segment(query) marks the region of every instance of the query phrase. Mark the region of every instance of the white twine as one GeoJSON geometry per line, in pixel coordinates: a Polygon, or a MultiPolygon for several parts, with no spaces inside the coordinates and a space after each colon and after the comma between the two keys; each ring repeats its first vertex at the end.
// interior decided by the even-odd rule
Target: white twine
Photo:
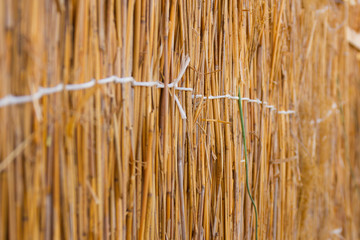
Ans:
{"type": "Polygon", "coordinates": [[[9,95],[5,96],[4,98],[0,99],[0,107],[2,107],[10,105],[20,104],[33,101],[39,99],[43,96],[48,95],[62,91],[64,87],[63,88],[63,84],[58,84],[58,85],[54,87],[50,87],[44,88],[46,87],[40,87],[39,90],[32,95],[17,96],[9,95]]]}
{"type": "Polygon", "coordinates": [[[128,77],[120,78],[115,76],[115,83],[124,83],[135,82],[135,79],[132,77],[128,77]]]}
{"type": "Polygon", "coordinates": [[[182,120],[183,119],[187,119],[186,114],[183,108],[182,107],[182,106],[179,100],[175,94],[174,96],[175,102],[177,103],[182,120]]]}
{"type": "Polygon", "coordinates": [[[175,87],[176,90],[189,91],[193,91],[193,88],[177,87],[175,87]]]}
{"type": "Polygon", "coordinates": [[[64,87],[63,84],[58,84],[57,86],[44,88],[45,87],[40,87],[39,90],[40,93],[41,91],[43,95],[48,95],[56,93],[62,91],[64,87]]]}
{"type": "MultiPolygon", "coordinates": [[[[31,95],[18,96],[8,95],[0,99],[0,108],[11,105],[15,105],[34,101],[39,99],[44,96],[60,92],[64,90],[69,91],[73,91],[91,88],[97,84],[102,85],[110,83],[121,83],[119,84],[131,83],[133,87],[151,87],[164,88],[164,84],[160,82],[140,82],[136,81],[133,77],[125,77],[109,76],[111,77],[104,78],[97,81],[94,79],[88,82],[77,84],[66,84],[68,85],[59,84],[53,87],[39,87],[38,91],[31,95]]],[[[168,88],[173,88],[180,91],[193,91],[193,88],[179,87],[178,88],[178,84],[182,78],[190,62],[190,58],[187,56],[183,62],[180,69],[178,76],[172,83],[168,84],[168,88]]],[[[206,97],[202,95],[192,95],[192,98],[215,99],[223,99],[225,98],[234,100],[238,100],[240,97],[227,94],[225,95],[211,96],[206,97]]],[[[262,101],[258,99],[250,99],[245,97],[241,100],[246,101],[253,103],[262,104],[272,111],[277,109],[274,106],[262,101]]],[[[179,100],[175,94],[175,100],[180,112],[182,119],[186,119],[186,114],[179,100]]],[[[292,110],[286,111],[278,111],[278,114],[293,114],[296,112],[292,110]]]]}
{"type": "MultiPolygon", "coordinates": [[[[59,84],[53,87],[39,87],[38,91],[31,95],[15,96],[10,94],[0,99],[0,107],[3,107],[11,105],[15,105],[30,102],[34,100],[40,99],[42,96],[49,95],[65,90],[68,91],[74,91],[86,89],[94,87],[97,84],[101,85],[111,83],[118,83],[122,84],[127,83],[132,83],[132,86],[151,87],[155,87],[162,88],[165,86],[158,82],[139,82],[135,81],[132,77],[128,77],[120,78],[116,76],[112,76],[100,80],[96,82],[95,78],[88,82],[77,84],[66,84],[68,85],[59,84]]],[[[173,85],[168,87],[170,88],[174,87],[176,90],[185,91],[192,91],[194,90],[191,88],[178,87],[173,85]]]]}
{"type": "Polygon", "coordinates": [[[83,83],[77,84],[69,84],[65,86],[65,90],[72,91],[84,89],[90,88],[94,86],[95,86],[96,82],[95,78],[94,80],[93,78],[91,81],[83,83]]]}
{"type": "MultiPolygon", "coordinates": [[[[228,99],[237,100],[240,98],[237,96],[232,96],[228,94],[224,95],[214,96],[211,96],[211,95],[207,97],[202,95],[192,95],[192,98],[200,98],[212,100],[213,99],[228,99]]],[[[261,100],[257,99],[250,99],[246,97],[240,99],[243,101],[246,101],[252,103],[262,104],[266,106],[264,107],[270,109],[270,111],[272,111],[276,110],[276,107],[272,105],[268,105],[268,104],[266,101],[262,102],[261,100]]],[[[276,113],[284,115],[294,114],[297,113],[293,110],[288,110],[284,111],[279,111],[276,113]]]]}
{"type": "Polygon", "coordinates": [[[133,81],[132,84],[132,86],[136,86],[149,87],[159,86],[161,84],[157,82],[141,82],[133,81]]]}
{"type": "Polygon", "coordinates": [[[278,111],[278,114],[283,114],[284,115],[289,114],[293,114],[297,113],[293,110],[289,110],[287,111],[278,111]]]}
{"type": "MultiPolygon", "coordinates": [[[[54,87],[39,87],[38,91],[31,95],[15,96],[10,94],[0,99],[0,107],[3,107],[11,105],[15,105],[30,102],[39,99],[43,96],[53,94],[59,92],[63,90],[69,91],[73,91],[91,88],[97,84],[102,85],[110,83],[118,83],[122,84],[127,83],[131,83],[134,87],[138,86],[145,87],[153,87],[164,88],[164,84],[159,82],[140,82],[136,81],[133,77],[125,77],[121,78],[116,76],[109,76],[111,77],[104,78],[97,81],[93,79],[88,82],[76,84],[66,84],[68,85],[59,84],[54,87]]],[[[190,62],[190,58],[187,56],[181,67],[178,77],[172,83],[168,84],[168,88],[173,88],[180,91],[193,91],[193,89],[191,88],[177,87],[178,83],[181,79],[185,72],[190,62]]]]}

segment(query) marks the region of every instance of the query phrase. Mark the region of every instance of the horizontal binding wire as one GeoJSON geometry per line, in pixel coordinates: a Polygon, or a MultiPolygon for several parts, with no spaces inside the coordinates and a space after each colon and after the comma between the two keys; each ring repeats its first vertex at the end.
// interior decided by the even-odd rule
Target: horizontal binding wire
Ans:
{"type": "Polygon", "coordinates": [[[69,84],[65,86],[65,90],[72,91],[78,90],[91,88],[91,87],[95,86],[96,82],[95,78],[94,80],[93,78],[91,81],[83,83],[77,84],[69,84]]]}
{"type": "MultiPolygon", "coordinates": [[[[232,96],[228,94],[225,95],[214,96],[210,96],[212,95],[205,97],[207,96],[199,95],[192,95],[192,98],[200,98],[212,100],[215,99],[230,99],[237,100],[240,98],[236,96],[232,96]]],[[[264,107],[270,109],[270,111],[274,111],[277,110],[275,106],[271,105],[268,105],[268,103],[264,101],[264,102],[258,99],[250,99],[246,97],[240,99],[243,101],[246,101],[252,103],[262,104],[266,106],[264,107]]],[[[284,115],[294,114],[297,112],[293,110],[287,110],[285,111],[279,111],[276,113],[284,115]]]]}
{"type": "MultiPolygon", "coordinates": [[[[60,92],[64,90],[69,91],[74,91],[92,88],[97,84],[102,85],[110,83],[118,83],[122,84],[127,83],[131,83],[134,87],[138,86],[145,87],[153,87],[164,88],[164,84],[157,82],[139,82],[135,81],[133,77],[128,77],[120,78],[116,76],[111,76],[97,81],[94,79],[88,82],[76,84],[66,84],[68,85],[59,84],[53,87],[39,87],[38,91],[31,95],[15,96],[10,94],[0,99],[0,107],[3,107],[11,105],[15,105],[30,102],[37,100],[44,96],[49,95],[60,92]]],[[[193,91],[193,89],[191,88],[178,87],[175,83],[169,86],[169,88],[174,88],[181,91],[193,91]]]]}
{"type": "Polygon", "coordinates": [[[20,104],[33,101],[39,99],[43,96],[53,94],[62,91],[64,88],[63,84],[58,84],[57,86],[51,87],[40,87],[38,91],[32,95],[16,96],[12,95],[8,95],[0,100],[0,107],[3,107],[9,105],[20,104]]]}
{"type": "MultiPolygon", "coordinates": [[[[38,91],[31,95],[17,96],[12,95],[8,95],[1,99],[0,100],[0,107],[3,107],[11,105],[15,105],[30,102],[39,99],[43,96],[53,94],[62,91],[62,90],[73,91],[91,88],[97,84],[101,85],[111,83],[122,83],[120,84],[128,83],[132,83],[132,86],[153,87],[164,88],[164,84],[159,82],[138,82],[132,77],[123,77],[111,76],[106,78],[98,80],[92,79],[88,82],[76,84],[68,84],[66,85],[60,84],[54,87],[39,87],[38,91]]],[[[181,79],[185,72],[190,62],[190,57],[186,56],[180,67],[179,75],[172,83],[168,84],[168,88],[175,88],[176,90],[187,91],[192,91],[192,88],[188,88],[178,87],[178,83],[181,79]]]]}
{"type": "MultiPolygon", "coordinates": [[[[59,84],[53,87],[39,87],[38,91],[32,95],[16,96],[12,95],[8,95],[1,99],[0,100],[0,107],[25,103],[40,99],[41,97],[63,91],[63,90],[70,91],[74,91],[86,89],[91,88],[98,84],[101,85],[112,83],[121,83],[119,84],[131,83],[133,87],[151,87],[164,88],[164,84],[160,82],[140,82],[136,81],[133,77],[127,77],[109,76],[111,77],[104,78],[97,81],[93,79],[88,82],[76,84],[66,84],[68,85],[59,84]]],[[[178,87],[179,82],[183,76],[190,62],[190,58],[186,57],[181,66],[178,76],[172,83],[168,84],[168,88],[173,88],[180,91],[188,91],[192,92],[194,88],[178,87]]],[[[239,100],[238,96],[234,96],[227,94],[226,95],[212,96],[205,97],[202,95],[192,95],[192,98],[217,99],[223,99],[225,98],[235,100],[239,100]]],[[[272,105],[268,105],[267,102],[263,102],[258,99],[251,99],[244,97],[246,98],[242,98],[243,101],[247,101],[252,103],[263,104],[272,111],[277,109],[272,105]]],[[[175,95],[175,100],[180,112],[182,119],[186,119],[186,115],[184,110],[180,103],[179,99],[175,95]]],[[[278,114],[293,114],[296,112],[292,110],[286,111],[278,111],[278,114]]]]}
{"type": "MultiPolygon", "coordinates": [[[[39,87],[38,91],[32,95],[16,96],[8,95],[0,100],[0,107],[4,107],[10,105],[15,105],[29,102],[40,99],[43,96],[53,94],[65,90],[70,91],[74,91],[86,89],[94,87],[97,84],[102,85],[110,83],[122,83],[120,84],[131,83],[135,87],[139,86],[142,87],[151,87],[164,88],[164,84],[159,82],[138,82],[132,77],[126,77],[122,78],[115,76],[111,76],[97,81],[94,79],[88,82],[77,84],[66,84],[68,85],[59,84],[53,87],[39,87]]],[[[216,99],[226,99],[238,100],[238,96],[227,95],[211,96],[206,97],[202,95],[192,95],[192,98],[202,98],[211,100],[216,99]]],[[[250,99],[245,97],[241,100],[246,101],[251,103],[264,104],[266,108],[270,109],[272,111],[277,109],[272,105],[268,105],[267,102],[263,102],[258,99],[250,99]]],[[[182,91],[193,91],[193,88],[177,87],[177,82],[174,84],[169,84],[167,87],[182,91]]],[[[286,111],[278,111],[278,114],[293,114],[296,112],[292,110],[286,111]]],[[[175,99],[178,106],[180,106],[180,103],[178,99],[175,99]]],[[[185,111],[181,112],[182,118],[184,118],[184,112],[185,111]]],[[[181,106],[179,109],[183,109],[181,106]]]]}

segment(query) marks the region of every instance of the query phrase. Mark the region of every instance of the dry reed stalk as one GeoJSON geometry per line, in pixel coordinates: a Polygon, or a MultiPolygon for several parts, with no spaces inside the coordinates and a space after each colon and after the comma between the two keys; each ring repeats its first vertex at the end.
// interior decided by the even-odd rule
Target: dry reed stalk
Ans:
{"type": "Polygon", "coordinates": [[[263,0],[201,1],[175,0],[170,1],[124,0],[47,1],[43,0],[16,1],[4,0],[0,4],[0,239],[256,239],[255,215],[247,191],[244,155],[247,148],[249,190],[258,209],[258,239],[359,239],[360,217],[359,145],[360,103],[358,97],[360,86],[360,71],[358,43],[360,5],[350,1],[333,2],[300,0],[284,1],[263,0]],[[63,90],[22,104],[2,106],[2,99],[9,94],[17,96],[35,94],[40,87],[85,83],[93,78],[97,80],[93,87],[74,91],[63,90]],[[165,88],[139,86],[129,83],[114,83],[100,84],[99,80],[112,75],[134,78],[138,82],[162,82],[165,88]],[[235,97],[240,86],[247,146],[241,139],[241,121],[235,97]],[[192,91],[177,90],[170,85],[179,75],[187,56],[192,60],[176,86],[192,88],[192,91]],[[295,114],[281,111],[294,110],[295,114]]]}

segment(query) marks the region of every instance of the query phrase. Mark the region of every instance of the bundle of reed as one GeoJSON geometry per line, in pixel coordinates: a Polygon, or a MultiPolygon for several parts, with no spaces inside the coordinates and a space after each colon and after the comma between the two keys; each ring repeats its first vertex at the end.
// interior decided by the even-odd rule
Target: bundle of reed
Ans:
{"type": "Polygon", "coordinates": [[[357,39],[360,5],[354,1],[264,0],[226,0],[204,1],[180,0],[81,0],[33,0],[21,1],[3,0],[0,6],[0,239],[317,239],[358,239],[360,235],[359,147],[360,133],[360,56],[357,39]]]}

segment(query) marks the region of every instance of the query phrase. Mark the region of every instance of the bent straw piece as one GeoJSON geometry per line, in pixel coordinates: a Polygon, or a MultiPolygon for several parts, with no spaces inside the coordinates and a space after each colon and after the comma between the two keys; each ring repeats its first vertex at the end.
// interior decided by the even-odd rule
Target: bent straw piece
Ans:
{"type": "Polygon", "coordinates": [[[184,61],[184,65],[181,66],[181,69],[177,78],[172,83],[168,84],[168,88],[169,86],[170,88],[175,86],[176,87],[178,83],[181,79],[185,72],[190,62],[190,57],[187,56],[185,62],[184,61]]]}
{"type": "Polygon", "coordinates": [[[349,27],[347,27],[346,30],[346,36],[347,40],[349,43],[350,44],[359,50],[360,50],[360,33],[357,32],[349,27]]]}
{"type": "Polygon", "coordinates": [[[186,114],[179,100],[175,94],[174,97],[174,98],[178,106],[180,114],[182,119],[187,119],[186,114]]]}
{"type": "Polygon", "coordinates": [[[16,157],[20,155],[31,142],[36,134],[33,133],[30,135],[21,143],[6,157],[0,163],[0,173],[6,169],[16,158],[16,157]]]}
{"type": "Polygon", "coordinates": [[[239,109],[241,120],[242,133],[244,149],[245,157],[246,178],[246,186],[248,195],[251,200],[253,207],[254,205],[255,212],[255,216],[256,224],[255,228],[256,240],[258,239],[257,236],[258,219],[258,215],[256,205],[252,196],[250,192],[249,184],[248,179],[248,173],[247,150],[246,143],[245,130],[243,113],[241,101],[240,88],[239,86],[239,99],[238,101],[239,109]]]}

